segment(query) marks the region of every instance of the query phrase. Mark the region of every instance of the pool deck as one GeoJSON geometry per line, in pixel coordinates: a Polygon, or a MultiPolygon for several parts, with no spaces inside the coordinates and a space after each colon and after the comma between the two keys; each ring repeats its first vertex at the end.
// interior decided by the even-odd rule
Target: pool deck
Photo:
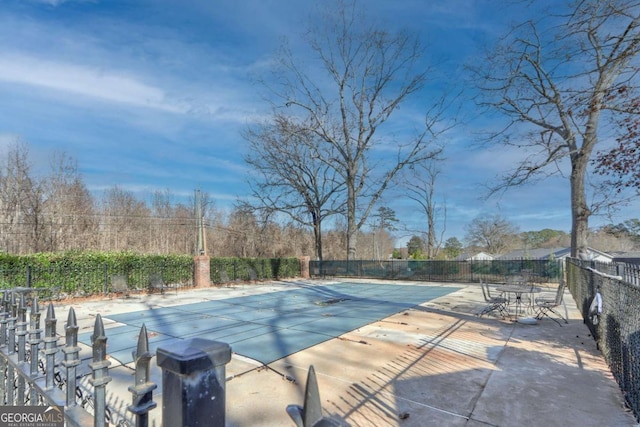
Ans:
{"type": "MultiPolygon", "coordinates": [[[[450,288],[443,295],[411,307],[400,307],[397,313],[359,326],[265,364],[253,358],[235,354],[226,368],[226,426],[294,426],[285,409],[288,404],[302,404],[308,367],[313,364],[317,375],[324,412],[346,426],[576,426],[639,426],[632,413],[626,409],[622,394],[568,292],[564,296],[570,323],[560,326],[548,318],[530,326],[490,316],[478,318],[475,314],[485,305],[479,284],[400,282],[365,280],[298,280],[267,282],[166,292],[162,295],[132,294],[130,298],[107,297],[86,301],[63,301],[54,304],[57,319],[66,319],[69,307],[74,306],[81,334],[91,334],[97,312],[104,318],[107,337],[123,324],[110,319],[130,313],[251,296],[263,295],[344,283],[389,284],[450,288]]],[[[133,382],[132,362],[113,356],[109,372],[113,380],[107,387],[110,406],[121,411],[131,402],[131,393],[126,390],[133,382]]],[[[162,398],[162,378],[153,358],[151,378],[159,386],[153,397],[159,406],[151,412],[151,425],[161,426],[162,398]]],[[[63,320],[59,320],[58,333],[64,335],[63,320]]],[[[83,347],[84,358],[91,351],[83,347]]]]}

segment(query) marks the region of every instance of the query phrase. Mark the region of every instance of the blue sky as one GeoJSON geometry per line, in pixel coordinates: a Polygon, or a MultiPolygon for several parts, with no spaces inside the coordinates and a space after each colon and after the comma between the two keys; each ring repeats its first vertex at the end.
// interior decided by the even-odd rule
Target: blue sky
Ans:
{"type": "MultiPolygon", "coordinates": [[[[0,147],[13,143],[18,138],[28,143],[37,167],[46,168],[47,159],[54,150],[62,150],[76,158],[85,183],[97,195],[116,184],[145,198],[155,190],[169,190],[177,197],[190,197],[197,187],[210,194],[219,209],[229,209],[237,198],[249,195],[246,179],[252,173],[243,162],[245,145],[240,132],[268,111],[252,78],[268,68],[283,37],[289,38],[295,51],[305,56],[299,40],[316,2],[296,0],[112,0],[108,1],[20,0],[12,1],[0,0],[0,147]]],[[[551,179],[487,199],[483,187],[512,166],[520,154],[500,148],[481,147],[474,141],[473,130],[492,127],[492,121],[479,115],[468,102],[463,113],[471,119],[466,126],[456,127],[445,139],[447,161],[443,163],[437,189],[440,204],[447,207],[446,237],[464,237],[464,226],[479,214],[501,214],[524,231],[552,228],[570,232],[569,187],[565,179],[551,179]]],[[[525,16],[521,10],[502,6],[502,2],[465,0],[435,1],[404,0],[400,1],[368,0],[367,12],[391,29],[407,29],[417,33],[427,47],[425,59],[439,70],[417,99],[431,99],[442,90],[456,91],[461,88],[463,64],[472,62],[482,48],[507,30],[510,23],[525,16]]],[[[395,210],[399,219],[409,227],[422,228],[419,207],[391,192],[383,202],[395,210]]],[[[404,111],[417,111],[422,104],[414,100],[404,111]]],[[[638,216],[633,214],[614,218],[615,223],[638,216]]],[[[606,222],[604,218],[592,218],[591,226],[606,222]]]]}

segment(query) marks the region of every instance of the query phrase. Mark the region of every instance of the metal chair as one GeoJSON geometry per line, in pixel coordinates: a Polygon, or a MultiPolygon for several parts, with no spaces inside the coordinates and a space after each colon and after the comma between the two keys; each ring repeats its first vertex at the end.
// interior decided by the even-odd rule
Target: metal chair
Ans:
{"type": "Polygon", "coordinates": [[[568,319],[557,311],[556,308],[560,307],[563,303],[563,299],[564,291],[566,286],[563,280],[561,281],[557,288],[555,296],[553,298],[547,297],[539,297],[535,299],[536,310],[536,314],[535,318],[539,320],[545,316],[553,320],[561,326],[562,326],[558,319],[550,316],[550,312],[568,324],[568,319]]]}
{"type": "Polygon", "coordinates": [[[484,315],[494,311],[499,311],[503,318],[509,315],[507,307],[508,303],[508,299],[502,296],[492,297],[490,291],[489,286],[480,279],[480,283],[484,299],[488,303],[478,314],[478,318],[484,315]]]}
{"type": "Polygon", "coordinates": [[[130,292],[127,282],[127,275],[111,275],[111,292],[117,294],[121,294],[128,299],[130,292]]]}

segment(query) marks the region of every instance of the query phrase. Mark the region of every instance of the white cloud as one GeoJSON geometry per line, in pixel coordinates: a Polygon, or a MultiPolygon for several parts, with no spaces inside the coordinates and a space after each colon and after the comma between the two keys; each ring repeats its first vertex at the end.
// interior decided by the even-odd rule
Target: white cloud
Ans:
{"type": "Polygon", "coordinates": [[[0,55],[0,80],[3,81],[41,87],[99,99],[106,101],[150,108],[179,113],[185,112],[184,107],[179,107],[168,102],[162,89],[144,83],[133,77],[106,70],[86,67],[66,63],[43,60],[21,55],[0,55]]]}
{"type": "Polygon", "coordinates": [[[97,1],[91,0],[32,0],[32,2],[36,3],[40,3],[56,7],[64,3],[76,2],[77,3],[94,3],[97,1]]]}

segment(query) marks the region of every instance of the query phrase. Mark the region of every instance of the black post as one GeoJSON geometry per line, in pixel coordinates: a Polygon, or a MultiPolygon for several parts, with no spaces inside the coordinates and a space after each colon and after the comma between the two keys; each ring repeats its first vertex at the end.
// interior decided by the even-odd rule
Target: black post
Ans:
{"type": "Polygon", "coordinates": [[[157,348],[157,364],[162,370],[163,385],[162,402],[162,410],[163,424],[171,427],[192,426],[225,427],[225,365],[231,360],[231,347],[226,343],[196,338],[174,344],[167,348],[157,348]]]}
{"type": "Polygon", "coordinates": [[[106,295],[108,291],[108,267],[106,263],[105,262],[103,269],[103,294],[106,295]]]}

